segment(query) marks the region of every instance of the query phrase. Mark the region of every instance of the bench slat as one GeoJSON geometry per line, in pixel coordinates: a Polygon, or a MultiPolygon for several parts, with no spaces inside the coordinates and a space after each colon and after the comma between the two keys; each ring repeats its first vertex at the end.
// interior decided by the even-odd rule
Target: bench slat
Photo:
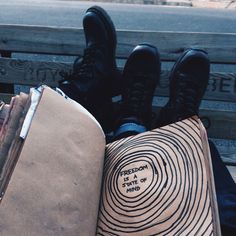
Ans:
{"type": "MultiPolygon", "coordinates": [[[[236,111],[227,111],[208,109],[201,109],[200,107],[199,116],[202,117],[207,117],[210,121],[210,126],[207,130],[208,136],[211,138],[222,139],[235,140],[236,138],[236,111]]],[[[155,96],[154,98],[153,105],[154,111],[159,112],[160,108],[156,102],[155,96]]],[[[234,158],[236,159],[236,155],[234,158]]]]}
{"type": "MultiPolygon", "coordinates": [[[[41,83],[49,84],[47,85],[52,86],[57,86],[57,81],[63,79],[63,74],[71,72],[72,67],[71,63],[42,62],[4,58],[0,58],[0,83],[18,84],[36,86],[41,83]]],[[[205,95],[204,99],[222,101],[236,101],[236,74],[232,73],[211,73],[209,84],[205,95]]],[[[168,79],[169,71],[162,71],[160,84],[156,91],[155,95],[162,96],[168,96],[169,81],[168,79]]]]}
{"type": "MultiPolygon", "coordinates": [[[[147,42],[156,46],[157,46],[161,54],[161,59],[171,61],[176,60],[185,49],[191,47],[204,49],[209,53],[210,61],[216,63],[236,63],[236,33],[212,33],[190,32],[162,32],[140,31],[133,31],[117,30],[118,39],[117,52],[117,57],[126,59],[134,47],[141,42],[147,42]]],[[[48,54],[75,55],[82,55],[85,44],[83,29],[75,28],[48,27],[15,25],[0,25],[0,50],[16,52],[43,53],[48,54]]]]}
{"type": "Polygon", "coordinates": [[[43,62],[23,60],[4,58],[0,58],[0,83],[14,84],[25,85],[30,85],[34,86],[42,83],[46,84],[50,86],[57,86],[57,81],[63,78],[64,73],[69,73],[72,68],[72,63],[67,63],[43,62]]]}
{"type": "Polygon", "coordinates": [[[209,137],[221,139],[228,139],[235,140],[236,138],[236,111],[225,111],[219,110],[205,109],[201,109],[199,113],[200,117],[208,117],[210,120],[210,126],[207,132],[209,136],[209,137]]]}
{"type": "MultiPolygon", "coordinates": [[[[219,101],[235,102],[236,100],[236,73],[210,73],[210,78],[207,89],[205,94],[204,99],[208,100],[219,101]]],[[[169,71],[162,71],[161,76],[160,84],[155,92],[156,97],[157,96],[169,96],[169,71]]]]}

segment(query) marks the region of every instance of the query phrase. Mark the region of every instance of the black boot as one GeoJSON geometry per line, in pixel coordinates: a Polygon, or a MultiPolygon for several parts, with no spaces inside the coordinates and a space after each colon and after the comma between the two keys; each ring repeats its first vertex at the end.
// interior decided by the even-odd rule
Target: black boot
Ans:
{"type": "Polygon", "coordinates": [[[83,24],[86,41],[86,48],[84,51],[84,55],[82,59],[77,58],[74,64],[73,73],[67,78],[60,82],[59,88],[63,90],[66,95],[80,103],[92,113],[102,126],[105,132],[109,132],[112,126],[112,106],[111,97],[114,95],[119,94],[120,90],[121,76],[117,69],[115,60],[116,40],[116,34],[114,26],[108,14],[101,7],[93,6],[87,10],[83,20],[83,24]]]}
{"type": "Polygon", "coordinates": [[[156,127],[160,127],[166,125],[188,118],[194,115],[198,115],[199,107],[203,96],[207,87],[209,79],[210,62],[208,56],[206,52],[202,50],[192,49],[187,49],[182,55],[175,64],[170,74],[170,87],[169,100],[167,104],[161,110],[157,119],[156,127]]]}
{"type": "Polygon", "coordinates": [[[152,101],[155,88],[159,81],[160,77],[160,60],[158,50],[153,46],[146,44],[141,44],[136,46],[131,54],[128,59],[124,68],[123,77],[123,81],[124,81],[122,94],[121,113],[119,118],[116,124],[115,139],[117,139],[134,134],[136,134],[147,130],[151,128],[152,106],[152,101]]]}

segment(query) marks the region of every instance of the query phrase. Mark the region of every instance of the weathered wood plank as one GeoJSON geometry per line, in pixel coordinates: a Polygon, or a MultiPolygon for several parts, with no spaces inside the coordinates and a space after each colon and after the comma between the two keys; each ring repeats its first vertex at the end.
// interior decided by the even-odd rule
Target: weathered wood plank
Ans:
{"type": "MultiPolygon", "coordinates": [[[[62,80],[65,73],[70,73],[72,69],[72,63],[66,63],[44,62],[22,60],[2,58],[0,58],[0,82],[3,83],[30,85],[35,86],[42,83],[47,84],[50,86],[57,86],[57,81],[62,80]]],[[[226,101],[236,101],[236,74],[232,73],[212,73],[210,79],[206,94],[204,98],[209,100],[226,101]]],[[[168,96],[169,81],[168,79],[169,71],[162,71],[160,84],[157,89],[155,94],[159,96],[168,96]]]]}
{"type": "Polygon", "coordinates": [[[210,122],[210,126],[207,130],[209,137],[223,139],[230,139],[235,140],[236,138],[236,111],[223,111],[215,110],[207,109],[209,110],[203,109],[201,109],[199,113],[200,117],[205,117],[209,118],[210,122]]]}
{"type": "Polygon", "coordinates": [[[76,55],[82,52],[85,45],[85,41],[84,34],[82,29],[70,28],[51,27],[47,27],[19,25],[0,25],[0,50],[3,50],[17,52],[42,53],[51,54],[76,55]]]}
{"type": "MultiPolygon", "coordinates": [[[[224,101],[228,101],[235,102],[236,100],[236,73],[210,73],[210,78],[207,89],[205,94],[204,99],[209,100],[224,101]]],[[[167,71],[162,71],[160,83],[155,92],[156,97],[157,96],[169,96],[169,72],[167,71]]]]}
{"type": "Polygon", "coordinates": [[[169,61],[176,60],[185,49],[190,48],[199,48],[203,49],[208,52],[211,62],[219,63],[236,63],[236,58],[235,54],[236,50],[236,34],[227,34],[211,33],[189,32],[164,32],[132,31],[118,31],[118,51],[122,50],[119,54],[127,56],[127,52],[131,52],[133,47],[141,42],[147,42],[156,46],[159,50],[161,55],[161,59],[169,61]]]}
{"type": "Polygon", "coordinates": [[[70,72],[72,68],[72,64],[63,63],[47,62],[42,62],[22,60],[0,58],[0,82],[5,83],[36,86],[43,83],[52,86],[57,86],[57,81],[63,79],[63,75],[70,72]]]}
{"type": "MultiPolygon", "coordinates": [[[[207,130],[208,135],[210,138],[223,139],[236,140],[236,111],[227,111],[208,109],[209,110],[204,109],[200,109],[199,114],[199,116],[203,118],[207,118],[210,122],[210,126],[207,130]]],[[[155,97],[153,103],[153,108],[157,115],[160,110],[160,108],[157,103],[156,105],[155,97]]]]}
{"type": "MultiPolygon", "coordinates": [[[[201,48],[206,50],[209,54],[211,62],[222,63],[236,63],[236,33],[212,33],[190,32],[165,32],[143,31],[132,31],[118,30],[117,33],[118,38],[117,53],[117,57],[126,59],[134,47],[141,42],[147,42],[156,46],[160,52],[162,60],[176,60],[183,51],[187,48],[201,48]]],[[[47,27],[16,25],[0,25],[0,50],[19,52],[21,52],[55,54],[68,55],[82,55],[85,44],[83,29],[74,28],[47,27]]]]}

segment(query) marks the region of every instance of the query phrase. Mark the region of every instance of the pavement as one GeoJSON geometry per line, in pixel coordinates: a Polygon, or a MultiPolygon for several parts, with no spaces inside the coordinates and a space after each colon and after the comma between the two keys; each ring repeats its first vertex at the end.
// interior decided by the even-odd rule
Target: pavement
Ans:
{"type": "MultiPolygon", "coordinates": [[[[236,0],[91,0],[94,2],[107,2],[118,3],[137,4],[153,5],[172,6],[176,6],[189,7],[206,8],[210,8],[227,9],[231,9],[236,10],[236,0]]],[[[89,0],[78,0],[81,1],[91,1],[89,0]]]]}

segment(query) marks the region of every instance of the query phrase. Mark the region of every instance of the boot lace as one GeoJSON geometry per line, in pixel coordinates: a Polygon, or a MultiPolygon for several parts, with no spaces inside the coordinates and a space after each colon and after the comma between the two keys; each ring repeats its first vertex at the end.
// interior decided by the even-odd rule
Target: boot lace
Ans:
{"type": "Polygon", "coordinates": [[[95,55],[96,51],[94,47],[89,47],[84,50],[84,54],[83,59],[81,65],[77,68],[75,70],[74,76],[84,79],[88,79],[92,77],[93,75],[93,71],[95,60],[95,55]]]}
{"type": "Polygon", "coordinates": [[[199,95],[198,86],[197,82],[188,75],[182,73],[178,73],[177,75],[179,80],[176,90],[177,91],[176,96],[176,103],[177,111],[180,111],[180,119],[183,112],[184,114],[197,115],[198,113],[199,99],[199,95]]]}
{"type": "MultiPolygon", "coordinates": [[[[194,79],[190,76],[179,72],[177,75],[177,79],[179,80],[174,88],[176,92],[172,102],[169,100],[168,104],[163,108],[162,108],[156,121],[156,126],[159,127],[173,123],[189,117],[194,115],[198,115],[198,110],[201,97],[199,97],[199,82],[194,79]]],[[[211,125],[211,121],[208,117],[204,116],[205,117],[199,117],[202,121],[207,130],[211,125]]]]}
{"type": "MultiPolygon", "coordinates": [[[[178,92],[176,102],[180,109],[179,110],[182,114],[178,114],[178,118],[183,118],[181,117],[183,113],[183,112],[189,116],[192,115],[198,115],[199,102],[199,92],[198,90],[199,84],[193,79],[188,75],[180,73],[179,72],[178,77],[180,80],[178,88],[178,92]]],[[[199,117],[203,123],[206,129],[210,129],[211,123],[210,118],[209,118],[205,116],[200,116],[202,117],[199,117]]]]}
{"type": "Polygon", "coordinates": [[[149,97],[151,96],[149,87],[148,80],[147,76],[143,75],[135,75],[134,80],[138,82],[133,83],[127,90],[125,102],[124,107],[124,112],[130,114],[132,114],[136,116],[143,116],[143,113],[147,110],[149,97]]]}
{"type": "Polygon", "coordinates": [[[67,81],[71,81],[80,79],[82,83],[84,81],[89,81],[92,77],[93,79],[93,72],[95,61],[96,47],[92,47],[85,48],[83,58],[81,62],[78,62],[77,61],[81,58],[78,58],[75,62],[75,64],[74,71],[71,73],[63,73],[62,75],[64,79],[60,82],[67,81]],[[76,62],[77,62],[79,64],[76,64],[76,62]]]}

